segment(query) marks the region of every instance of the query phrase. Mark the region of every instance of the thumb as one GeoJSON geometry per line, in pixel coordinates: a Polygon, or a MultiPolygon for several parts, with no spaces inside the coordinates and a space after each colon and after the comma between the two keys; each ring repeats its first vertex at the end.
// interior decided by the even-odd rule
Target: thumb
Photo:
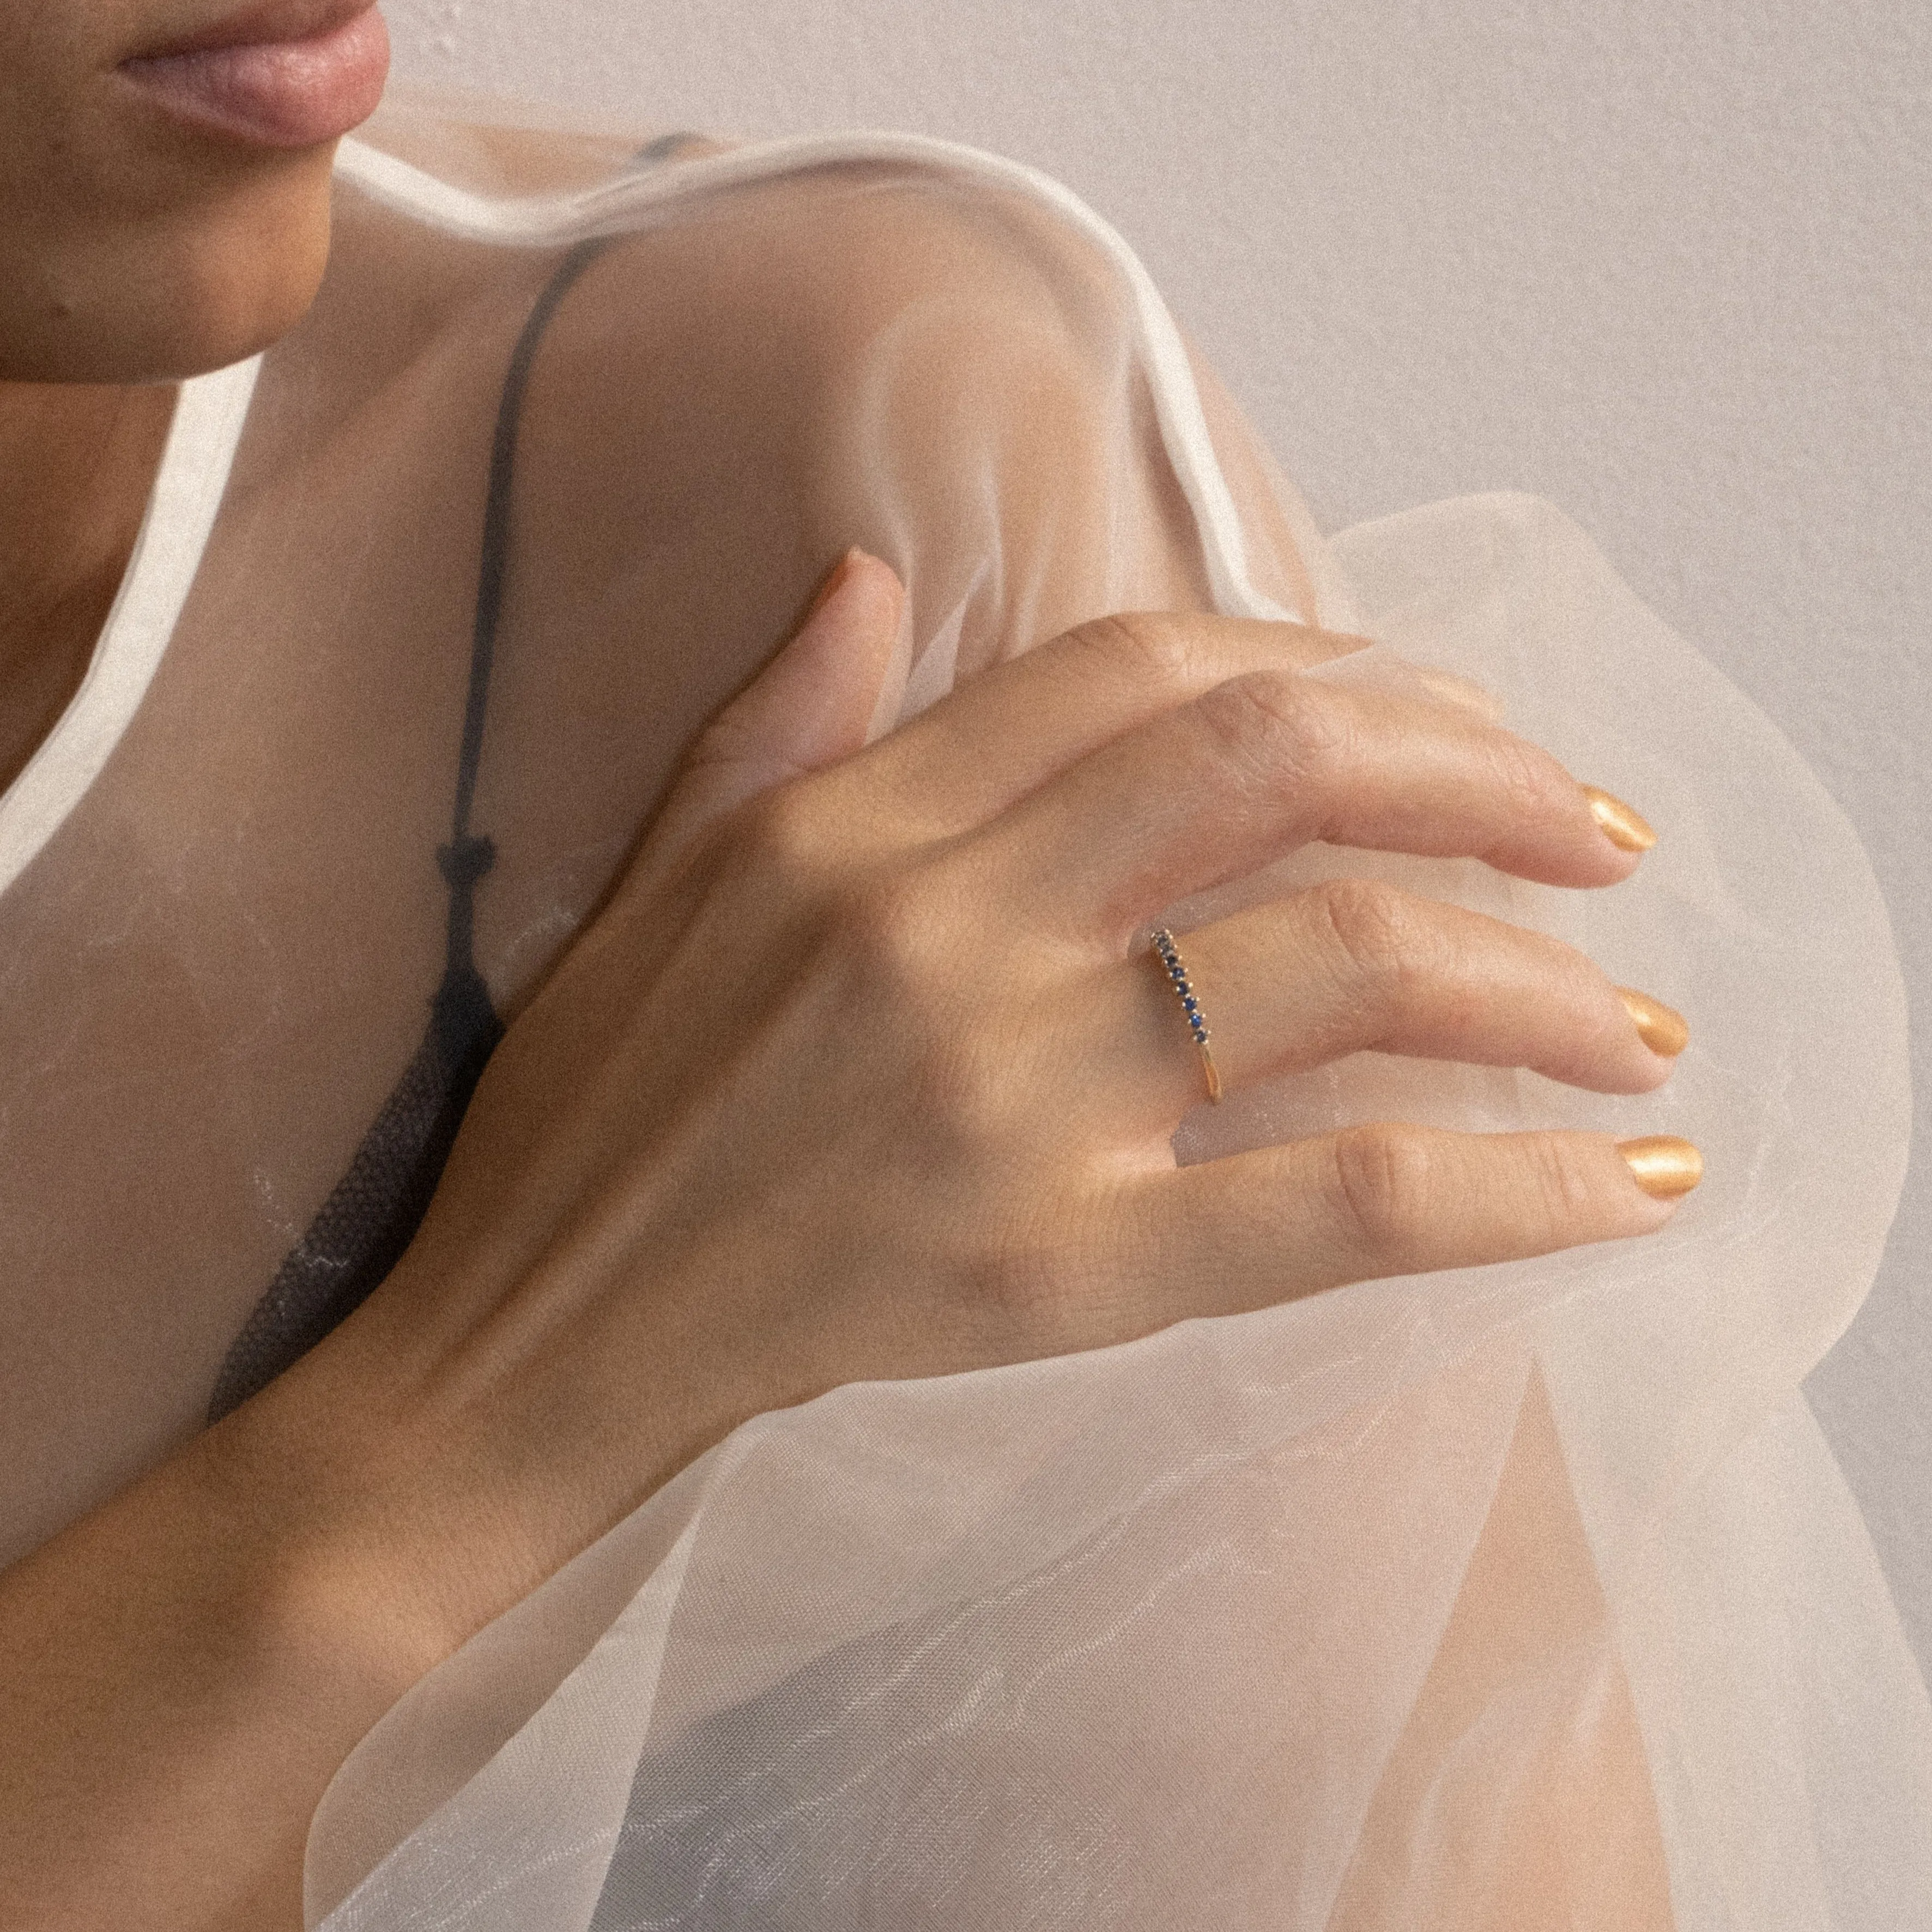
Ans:
{"type": "Polygon", "coordinates": [[[656,838],[680,844],[758,793],[852,754],[863,747],[892,660],[904,601],[904,589],[890,566],[856,548],[848,550],[824,581],[797,632],[743,692],[722,710],[694,744],[658,819],[656,838]]]}

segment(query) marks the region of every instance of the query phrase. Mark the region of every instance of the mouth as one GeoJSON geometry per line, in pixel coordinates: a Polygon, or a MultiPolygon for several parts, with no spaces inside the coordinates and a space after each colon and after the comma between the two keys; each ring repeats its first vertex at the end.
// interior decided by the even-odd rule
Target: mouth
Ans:
{"type": "Polygon", "coordinates": [[[253,145],[287,150],[314,146],[338,139],[368,117],[380,100],[389,64],[387,29],[373,0],[270,0],[121,63],[118,72],[135,88],[178,119],[253,145]]]}

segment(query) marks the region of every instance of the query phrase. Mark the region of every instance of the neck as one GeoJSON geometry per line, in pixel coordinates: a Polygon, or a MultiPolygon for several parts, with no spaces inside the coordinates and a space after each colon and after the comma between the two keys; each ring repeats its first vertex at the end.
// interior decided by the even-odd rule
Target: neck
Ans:
{"type": "Polygon", "coordinates": [[[174,403],[172,387],[0,383],[0,786],[10,783],[57,720],[82,677],[136,537],[174,403]]]}

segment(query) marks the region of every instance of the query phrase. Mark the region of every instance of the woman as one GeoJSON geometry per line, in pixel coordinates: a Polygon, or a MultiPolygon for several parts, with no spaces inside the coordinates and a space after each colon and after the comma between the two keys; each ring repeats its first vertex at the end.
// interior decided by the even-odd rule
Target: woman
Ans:
{"type": "MultiPolygon", "coordinates": [[[[1292,1077],[1379,1052],[1523,1069],[1598,1094],[1646,1096],[1668,1079],[1685,1033],[1660,1001],[1619,986],[1578,949],[1448,900],[1487,878],[1597,892],[1634,872],[1653,836],[1634,811],[1492,722],[1479,692],[1359,660],[1342,578],[1237,419],[1204,383],[1206,458],[1149,380],[1117,262],[1024,184],[847,148],[807,166],[730,172],[676,145],[476,136],[400,117],[346,157],[332,202],[334,143],[375,106],[383,42],[366,5],[8,3],[1,14],[0,434],[6,437],[7,1550],[1,1873],[8,1924],[1168,1922],[1192,1868],[1087,1782],[1103,1735],[1090,1710],[1057,1768],[1036,1675],[976,1731],[933,1646],[1012,1666],[1030,1640],[995,1586],[1029,1535],[1065,1621],[1130,1573],[1070,1565],[1069,1471],[1206,1439],[1138,1405],[1220,1348],[1334,1368],[1402,1301],[1318,1292],[1654,1233],[1700,1171],[1688,1142],[1630,1130],[1334,1124],[1292,1077]],[[833,1840],[778,1834],[841,1787],[813,1741],[859,1737],[867,1765],[925,1763],[915,1796],[853,1802],[833,1840]],[[1280,861],[1310,843],[1480,862],[1402,876],[1280,861]],[[464,188],[562,197],[498,246],[464,188]],[[1292,1307],[1332,1333],[1184,1319],[1292,1307]],[[894,1870],[854,1875],[889,1815],[905,1831],[894,1870]],[[584,1676],[644,1629],[652,1669],[584,1676]],[[786,1580],[764,1621],[744,1561],[786,1580]]],[[[1577,1412],[1545,1276],[1454,1306],[1400,1393],[1371,1378],[1298,1424],[1300,1547],[1359,1514],[1414,1573],[1342,1564],[1381,1604],[1358,1604],[1328,1635],[1356,1742],[1275,1755],[1242,1782],[1256,1808],[1199,1835],[1237,1922],[1651,1924],[1683,1910],[1682,1832],[1619,1648],[1600,1522],[1576,1514],[1577,1412]],[[1492,1724],[1532,1684],[1560,1720],[1492,1724]],[[1480,1817],[1442,1822],[1444,1791],[1484,1793],[1480,1817]]],[[[1193,1740],[1149,1718],[1156,1803],[1225,1775],[1232,1706],[1193,1740]]],[[[1747,1438],[1816,1335],[1780,1337],[1708,1441],[1747,1438]]],[[[1881,944],[1854,861],[1825,976],[1881,944]]],[[[1202,1711],[1258,1665],[1233,1642],[1188,1687],[1202,1711]]],[[[1467,1086],[1444,1090],[1454,1120],[1480,1124],[1467,1086]]]]}

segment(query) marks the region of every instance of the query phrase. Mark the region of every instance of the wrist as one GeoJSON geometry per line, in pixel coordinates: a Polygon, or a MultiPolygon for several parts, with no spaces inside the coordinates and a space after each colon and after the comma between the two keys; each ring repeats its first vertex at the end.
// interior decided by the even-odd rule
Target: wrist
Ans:
{"type": "Polygon", "coordinates": [[[194,1486],[196,1508],[222,1555],[238,1614],[274,1647],[290,1649],[376,1716],[467,1636],[445,1612],[434,1586],[438,1527],[426,1513],[427,1494],[409,1483],[401,1430],[369,1401],[346,1402],[329,1366],[313,1358],[298,1365],[199,1438],[183,1461],[182,1473],[194,1486]]]}

